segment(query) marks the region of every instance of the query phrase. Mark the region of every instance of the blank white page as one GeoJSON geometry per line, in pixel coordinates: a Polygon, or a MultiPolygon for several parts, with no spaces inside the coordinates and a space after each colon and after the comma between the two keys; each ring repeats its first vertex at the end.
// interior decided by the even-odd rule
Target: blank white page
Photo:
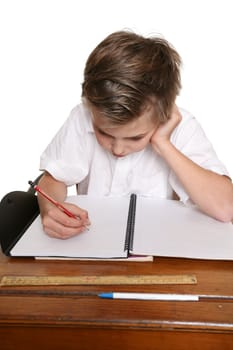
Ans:
{"type": "Polygon", "coordinates": [[[147,198],[138,196],[137,199],[135,228],[133,252],[139,254],[141,253],[151,255],[177,257],[212,259],[220,259],[233,260],[233,225],[230,223],[222,223],[202,213],[198,209],[187,207],[178,201],[147,198]]]}
{"type": "Polygon", "coordinates": [[[11,251],[11,256],[47,256],[54,257],[58,256],[62,257],[99,258],[126,257],[128,252],[124,252],[124,247],[128,213],[129,201],[128,197],[111,198],[105,197],[103,198],[87,196],[71,196],[67,201],[75,203],[82,208],[88,210],[89,216],[91,223],[89,230],[77,235],[77,236],[64,240],[49,237],[43,231],[41,223],[40,216],[36,219],[17,243],[11,251]]]}

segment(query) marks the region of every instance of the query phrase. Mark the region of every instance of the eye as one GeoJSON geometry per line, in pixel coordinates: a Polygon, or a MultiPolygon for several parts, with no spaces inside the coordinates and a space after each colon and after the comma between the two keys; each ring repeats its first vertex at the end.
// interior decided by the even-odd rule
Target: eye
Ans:
{"type": "Polygon", "coordinates": [[[103,130],[96,128],[96,131],[100,134],[106,137],[111,138],[112,138],[112,136],[108,134],[106,134],[103,130]]]}
{"type": "Polygon", "coordinates": [[[135,141],[137,141],[142,139],[146,136],[143,135],[141,136],[137,136],[130,138],[130,140],[135,141]]]}

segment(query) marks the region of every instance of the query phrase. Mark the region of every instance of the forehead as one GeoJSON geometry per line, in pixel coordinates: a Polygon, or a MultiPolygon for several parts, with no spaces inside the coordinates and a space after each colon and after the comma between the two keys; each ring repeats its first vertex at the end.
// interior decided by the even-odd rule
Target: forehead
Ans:
{"type": "Polygon", "coordinates": [[[123,125],[115,124],[105,117],[103,115],[98,109],[92,107],[92,119],[94,127],[109,133],[113,135],[118,135],[118,134],[122,137],[127,136],[125,137],[133,136],[146,133],[150,131],[154,128],[157,123],[157,118],[155,118],[155,113],[154,108],[148,108],[144,110],[142,114],[138,117],[134,119],[123,125]]]}

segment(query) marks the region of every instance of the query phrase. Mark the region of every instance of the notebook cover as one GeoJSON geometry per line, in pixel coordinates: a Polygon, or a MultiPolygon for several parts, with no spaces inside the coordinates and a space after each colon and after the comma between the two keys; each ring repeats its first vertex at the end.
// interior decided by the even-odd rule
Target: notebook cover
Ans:
{"type": "Polygon", "coordinates": [[[21,191],[15,191],[9,193],[4,196],[0,203],[0,243],[2,250],[5,255],[10,255],[10,251],[29,226],[33,221],[39,214],[39,208],[37,198],[33,193],[21,191]]]}

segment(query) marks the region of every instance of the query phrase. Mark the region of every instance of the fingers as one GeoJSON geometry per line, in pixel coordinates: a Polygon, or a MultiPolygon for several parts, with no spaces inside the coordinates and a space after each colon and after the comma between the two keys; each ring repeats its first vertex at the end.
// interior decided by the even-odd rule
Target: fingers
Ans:
{"type": "MultiPolygon", "coordinates": [[[[84,225],[90,225],[90,221],[88,217],[88,212],[86,210],[82,209],[79,207],[73,204],[69,203],[65,203],[64,206],[78,218],[76,219],[78,219],[82,221],[84,225]]],[[[70,225],[74,224],[75,225],[77,224],[76,221],[70,220],[72,221],[67,221],[71,224],[70,225]]]]}
{"type": "Polygon", "coordinates": [[[170,121],[171,119],[173,127],[176,127],[182,119],[182,116],[177,106],[176,105],[175,103],[172,110],[170,121]]]}
{"type": "Polygon", "coordinates": [[[174,104],[171,114],[171,115],[167,122],[164,123],[159,125],[152,136],[150,141],[154,149],[158,154],[162,155],[164,146],[169,145],[171,135],[174,130],[180,122],[182,119],[182,117],[177,106],[174,104]]]}
{"type": "Polygon", "coordinates": [[[78,228],[73,228],[65,227],[62,225],[58,223],[55,226],[54,222],[53,225],[50,226],[54,228],[52,228],[44,226],[44,231],[51,237],[65,240],[82,233],[83,232],[87,230],[87,228],[86,226],[82,226],[78,228]]]}
{"type": "Polygon", "coordinates": [[[167,135],[169,138],[172,132],[180,122],[182,118],[181,114],[180,114],[179,110],[176,105],[174,105],[169,119],[168,120],[168,121],[161,125],[160,126],[160,130],[163,135],[167,135]]]}
{"type": "Polygon", "coordinates": [[[84,210],[74,205],[68,204],[63,205],[74,214],[78,217],[74,218],[68,216],[63,212],[56,207],[51,208],[42,218],[42,223],[44,231],[51,237],[63,239],[67,239],[81,233],[85,231],[90,224],[87,211],[84,210]]]}

